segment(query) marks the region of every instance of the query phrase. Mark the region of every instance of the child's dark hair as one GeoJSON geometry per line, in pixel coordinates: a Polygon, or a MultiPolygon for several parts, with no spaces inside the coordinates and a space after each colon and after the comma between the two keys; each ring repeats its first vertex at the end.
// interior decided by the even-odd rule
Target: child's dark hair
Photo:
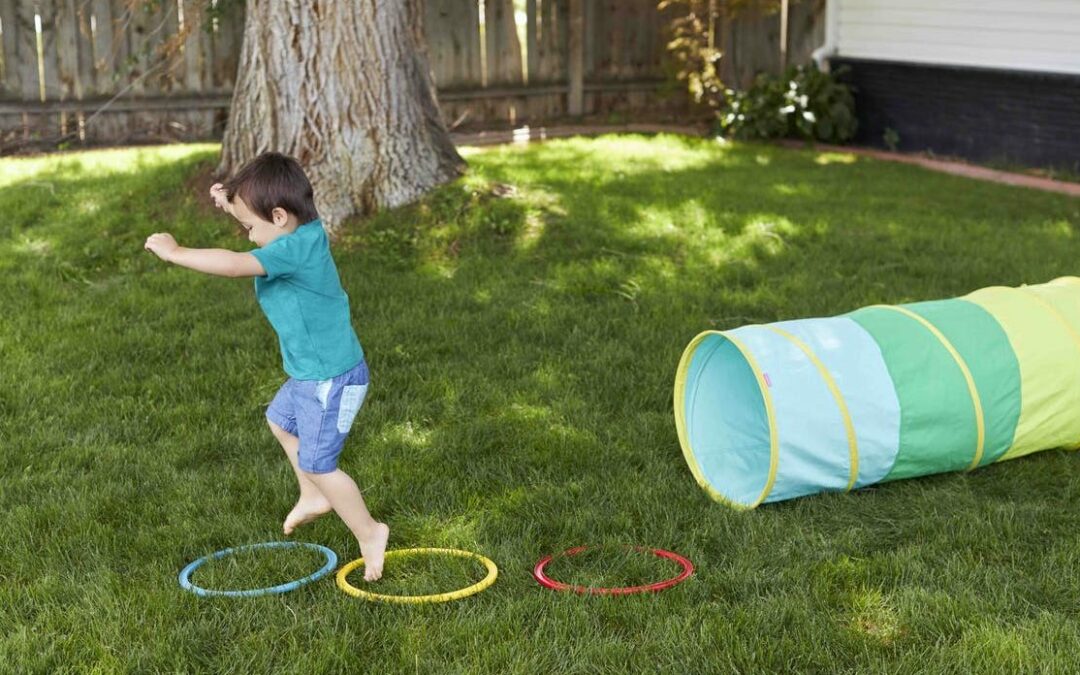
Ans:
{"type": "Polygon", "coordinates": [[[313,188],[298,161],[291,157],[277,152],[264,152],[243,166],[235,175],[223,184],[227,199],[231,202],[235,196],[240,196],[251,211],[267,221],[272,221],[272,209],[279,207],[294,215],[303,224],[319,218],[313,199],[313,188]]]}

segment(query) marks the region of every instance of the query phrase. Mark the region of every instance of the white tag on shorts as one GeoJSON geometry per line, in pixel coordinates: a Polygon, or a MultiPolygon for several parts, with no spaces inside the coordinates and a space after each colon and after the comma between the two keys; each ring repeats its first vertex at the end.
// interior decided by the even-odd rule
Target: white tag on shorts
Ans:
{"type": "Polygon", "coordinates": [[[346,385],[342,390],[340,407],[338,412],[337,429],[339,433],[347,433],[351,428],[355,418],[363,403],[368,389],[368,385],[346,385]]]}
{"type": "Polygon", "coordinates": [[[316,384],[315,393],[316,397],[325,412],[327,407],[329,395],[332,387],[333,381],[328,379],[320,381],[316,384]]]}

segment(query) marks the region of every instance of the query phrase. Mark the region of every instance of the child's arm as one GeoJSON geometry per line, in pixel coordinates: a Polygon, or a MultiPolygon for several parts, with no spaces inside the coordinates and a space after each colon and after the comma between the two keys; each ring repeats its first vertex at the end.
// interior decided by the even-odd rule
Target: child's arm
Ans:
{"type": "Polygon", "coordinates": [[[267,273],[256,257],[250,253],[238,252],[221,249],[192,249],[179,246],[169,233],[155,233],[147,239],[144,247],[163,260],[204,273],[228,277],[246,277],[263,276],[267,273]]]}

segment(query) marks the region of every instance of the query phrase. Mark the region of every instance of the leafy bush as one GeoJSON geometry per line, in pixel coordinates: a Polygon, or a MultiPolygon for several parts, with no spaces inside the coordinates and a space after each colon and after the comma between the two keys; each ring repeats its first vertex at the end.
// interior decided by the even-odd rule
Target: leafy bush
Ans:
{"type": "Polygon", "coordinates": [[[765,139],[787,137],[798,137],[826,142],[845,142],[854,136],[857,124],[854,114],[854,100],[849,87],[837,81],[835,74],[824,73],[814,65],[789,68],[781,77],[760,74],[752,86],[744,91],[725,90],[726,105],[719,113],[720,127],[726,135],[742,138],[765,139]]]}

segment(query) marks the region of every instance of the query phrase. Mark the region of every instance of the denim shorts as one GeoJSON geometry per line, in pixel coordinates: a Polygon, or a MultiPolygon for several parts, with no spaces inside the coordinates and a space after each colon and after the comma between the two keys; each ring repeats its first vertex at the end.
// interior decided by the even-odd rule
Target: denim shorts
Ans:
{"type": "Polygon", "coordinates": [[[288,379],[275,396],[266,411],[266,418],[299,439],[298,464],[301,470],[311,473],[328,473],[336,470],[338,459],[354,420],[365,399],[369,383],[369,374],[366,362],[362,359],[357,365],[344,373],[328,380],[306,380],[288,379]]]}

